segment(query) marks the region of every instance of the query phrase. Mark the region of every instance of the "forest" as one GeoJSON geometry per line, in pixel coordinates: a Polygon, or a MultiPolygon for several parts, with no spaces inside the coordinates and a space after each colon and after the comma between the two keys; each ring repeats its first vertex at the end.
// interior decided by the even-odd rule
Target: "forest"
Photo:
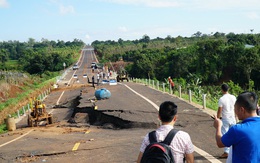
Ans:
{"type": "Polygon", "coordinates": [[[164,81],[170,76],[177,81],[181,79],[188,83],[194,81],[194,78],[200,80],[202,85],[207,86],[219,85],[225,82],[232,82],[237,84],[244,90],[250,89],[259,90],[260,86],[260,34],[255,34],[251,33],[247,34],[223,33],[217,32],[213,34],[203,34],[199,31],[190,37],[174,37],[168,36],[165,38],[160,38],[150,39],[149,35],[144,35],[141,39],[132,41],[128,40],[125,41],[120,38],[116,41],[106,40],[108,41],[99,41],[97,40],[91,43],[96,53],[101,61],[105,63],[110,61],[114,62],[122,58],[126,62],[130,62],[126,69],[131,76],[137,78],[147,78],[155,80],[164,81]]]}
{"type": "Polygon", "coordinates": [[[64,62],[68,66],[72,65],[78,57],[80,53],[80,49],[84,46],[84,42],[75,38],[72,42],[70,41],[65,42],[60,40],[56,41],[50,41],[46,39],[42,39],[41,42],[36,42],[33,38],[29,38],[28,42],[11,41],[5,42],[0,42],[0,70],[6,70],[4,71],[13,70],[24,72],[31,74],[38,75],[48,74],[53,72],[57,72],[64,69],[64,62]]]}
{"type": "MultiPolygon", "coordinates": [[[[237,95],[245,90],[255,91],[260,94],[260,34],[252,34],[254,33],[245,34],[226,33],[203,34],[199,31],[190,37],[171,37],[170,35],[165,38],[158,37],[153,39],[146,35],[139,39],[133,40],[124,40],[120,38],[116,41],[111,40],[103,41],[95,40],[92,44],[99,61],[104,64],[109,65],[108,63],[115,62],[120,60],[128,63],[125,68],[130,77],[155,80],[167,83],[167,78],[170,76],[178,87],[180,85],[184,92],[191,90],[197,102],[201,103],[202,94],[207,94],[207,107],[214,109],[218,108],[216,105],[221,93],[219,87],[222,83],[228,83],[231,88],[230,93],[237,95]]],[[[34,90],[43,89],[45,85],[52,83],[55,77],[59,76],[62,71],[73,64],[77,61],[85,44],[83,41],[77,39],[65,42],[61,40],[55,41],[44,39],[37,41],[30,37],[27,42],[11,41],[6,41],[0,42],[0,112],[9,108],[26,99],[31,95],[34,90]],[[15,88],[17,92],[10,91],[15,88]]]]}

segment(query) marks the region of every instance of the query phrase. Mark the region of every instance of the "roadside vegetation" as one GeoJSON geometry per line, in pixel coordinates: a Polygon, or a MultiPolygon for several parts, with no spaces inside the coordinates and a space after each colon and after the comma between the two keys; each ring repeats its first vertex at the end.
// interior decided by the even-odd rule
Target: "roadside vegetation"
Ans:
{"type": "Polygon", "coordinates": [[[202,94],[207,94],[207,107],[217,110],[217,101],[221,95],[220,86],[223,83],[228,83],[231,88],[230,93],[237,95],[245,90],[255,91],[260,96],[260,34],[240,34],[228,33],[228,34],[217,32],[213,34],[204,34],[197,32],[191,37],[174,37],[168,36],[165,38],[159,38],[151,39],[145,34],[141,39],[132,41],[119,39],[116,41],[106,40],[108,41],[94,41],[92,44],[100,61],[107,62],[114,62],[120,59],[131,63],[125,68],[131,76],[135,78],[156,80],[168,83],[167,79],[170,75],[176,86],[176,90],[180,85],[184,93],[191,89],[197,103],[202,103],[202,94]]]}
{"type": "MultiPolygon", "coordinates": [[[[103,41],[96,40],[91,44],[94,48],[100,62],[104,64],[121,60],[128,63],[125,68],[129,75],[135,78],[150,79],[168,83],[167,79],[170,75],[176,86],[176,91],[180,85],[185,94],[191,89],[195,100],[200,105],[202,101],[201,94],[207,94],[207,107],[211,108],[216,110],[218,98],[221,96],[220,87],[221,83],[228,83],[231,88],[230,93],[237,95],[244,90],[256,91],[260,95],[260,34],[240,34],[228,33],[228,34],[217,32],[213,34],[203,34],[199,31],[190,37],[171,37],[170,35],[165,38],[158,38],[150,39],[149,35],[144,35],[141,39],[133,40],[124,40],[120,38],[116,41],[111,40],[103,41]]],[[[30,96],[33,90],[40,89],[49,84],[55,79],[64,68],[64,62],[67,67],[72,65],[77,61],[84,43],[80,40],[75,39],[71,42],[57,41],[50,41],[44,38],[39,42],[35,41],[32,37],[26,42],[12,41],[4,42],[0,42],[0,114],[7,110],[12,106],[30,96]],[[12,94],[11,88],[16,88],[16,93],[12,94]]],[[[0,132],[5,127],[0,126],[0,132]]],[[[182,98],[189,98],[186,94],[182,98]]],[[[1,116],[7,116],[7,113],[1,116]]]]}
{"type": "Polygon", "coordinates": [[[49,87],[56,81],[56,77],[59,76],[61,71],[65,68],[74,64],[78,59],[80,55],[81,50],[84,45],[82,41],[75,39],[71,42],[57,41],[49,41],[44,39],[43,38],[41,42],[37,42],[31,38],[26,42],[12,41],[4,42],[0,42],[0,112],[0,133],[5,131],[6,127],[3,120],[9,115],[15,116],[16,111],[20,109],[21,102],[28,102],[30,98],[35,97],[39,95],[41,91],[49,87]],[[65,62],[66,67],[63,66],[65,62]]]}

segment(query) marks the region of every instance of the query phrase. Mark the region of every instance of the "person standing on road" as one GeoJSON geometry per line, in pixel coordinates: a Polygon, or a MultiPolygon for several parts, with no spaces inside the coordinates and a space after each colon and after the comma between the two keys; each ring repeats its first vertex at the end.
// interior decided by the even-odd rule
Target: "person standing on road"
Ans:
{"type": "Polygon", "coordinates": [[[92,86],[95,87],[94,84],[94,74],[92,77],[92,86]]]}
{"type": "Polygon", "coordinates": [[[97,85],[99,85],[100,75],[99,71],[97,74],[97,85]]]}
{"type": "Polygon", "coordinates": [[[259,141],[260,135],[260,117],[256,113],[258,97],[254,92],[242,92],[237,98],[235,105],[235,112],[238,118],[241,122],[233,126],[232,126],[223,136],[221,132],[222,122],[219,118],[215,117],[214,124],[215,129],[216,127],[216,132],[215,136],[217,145],[219,148],[228,147],[232,146],[232,163],[260,163],[260,145],[259,141]]]}
{"type": "Polygon", "coordinates": [[[174,90],[174,87],[175,85],[170,76],[169,75],[168,80],[169,84],[172,90],[174,90]]]}
{"type": "MultiPolygon", "coordinates": [[[[236,124],[235,114],[234,109],[234,105],[236,101],[236,97],[235,96],[228,93],[229,87],[227,84],[222,84],[221,89],[223,96],[219,99],[218,104],[217,118],[222,118],[222,122],[223,124],[221,130],[222,134],[224,134],[228,131],[230,127],[236,124]]],[[[224,153],[219,157],[221,158],[227,158],[228,156],[229,151],[229,147],[225,147],[224,149],[224,153]]]]}
{"type": "MultiPolygon", "coordinates": [[[[194,161],[194,154],[193,156],[194,148],[191,139],[188,133],[187,133],[183,131],[178,131],[172,141],[170,145],[169,145],[172,150],[174,161],[177,163],[183,162],[183,161],[185,157],[186,162],[189,163],[193,163],[194,161]]],[[[174,103],[170,101],[165,101],[160,105],[159,112],[159,118],[162,124],[157,130],[156,128],[156,137],[158,141],[159,142],[163,141],[168,133],[174,128],[174,125],[177,119],[177,105],[174,103]]],[[[149,139],[149,132],[145,137],[142,143],[138,157],[137,163],[140,163],[141,160],[146,147],[150,144],[149,139]]]]}

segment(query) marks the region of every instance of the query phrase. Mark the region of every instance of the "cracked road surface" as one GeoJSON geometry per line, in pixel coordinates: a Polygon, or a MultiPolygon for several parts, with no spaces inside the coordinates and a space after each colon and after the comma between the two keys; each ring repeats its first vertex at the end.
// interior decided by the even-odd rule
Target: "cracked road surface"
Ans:
{"type": "Polygon", "coordinates": [[[63,162],[83,162],[112,163],[116,162],[125,163],[135,162],[137,158],[142,140],[146,133],[156,128],[159,124],[157,112],[157,108],[163,101],[170,100],[175,102],[178,106],[178,119],[175,127],[189,133],[195,147],[195,162],[225,162],[225,159],[216,159],[224,151],[217,148],[214,137],[213,121],[208,113],[199,106],[194,106],[174,96],[155,90],[144,85],[131,82],[124,82],[114,86],[104,85],[96,86],[96,89],[105,88],[111,92],[111,98],[95,102],[99,109],[95,110],[88,108],[93,104],[88,100],[94,97],[95,90],[88,81],[80,76],[86,73],[91,77],[97,72],[92,73],[90,67],[90,63],[96,60],[93,51],[85,49],[79,62],[79,70],[67,70],[66,75],[63,80],[59,81],[59,88],[51,92],[44,101],[47,107],[48,112],[51,112],[55,118],[55,123],[48,125],[43,124],[37,127],[27,127],[27,119],[25,117],[17,123],[17,130],[0,135],[0,162],[63,162]],[[73,117],[74,123],[68,123],[75,109],[81,110],[73,117]],[[70,79],[75,73],[80,77],[78,81],[70,79]]]}

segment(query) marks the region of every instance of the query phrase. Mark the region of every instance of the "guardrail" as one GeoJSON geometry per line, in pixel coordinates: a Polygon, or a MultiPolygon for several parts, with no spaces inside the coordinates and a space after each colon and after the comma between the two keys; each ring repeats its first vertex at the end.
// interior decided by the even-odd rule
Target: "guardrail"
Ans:
{"type": "MultiPolygon", "coordinates": [[[[26,116],[26,113],[29,113],[31,108],[30,103],[26,104],[28,105],[23,106],[18,110],[17,111],[13,117],[20,119],[22,115],[23,116],[26,116]]],[[[51,91],[51,88],[50,88],[46,90],[41,93],[36,99],[42,101],[48,96],[46,95],[49,95],[51,91]]]]}
{"type": "Polygon", "coordinates": [[[207,101],[206,103],[207,98],[207,94],[202,94],[201,99],[202,102],[199,102],[195,100],[193,102],[193,92],[190,90],[184,90],[183,91],[182,86],[179,85],[178,88],[171,89],[173,88],[170,85],[170,84],[162,82],[149,79],[131,78],[130,77],[130,81],[137,83],[141,83],[154,89],[161,91],[165,93],[168,93],[172,95],[176,95],[177,97],[186,99],[187,100],[191,103],[194,102],[203,106],[203,109],[206,109],[207,105],[206,107],[207,101]],[[186,92],[188,93],[185,93],[186,92]]]}

